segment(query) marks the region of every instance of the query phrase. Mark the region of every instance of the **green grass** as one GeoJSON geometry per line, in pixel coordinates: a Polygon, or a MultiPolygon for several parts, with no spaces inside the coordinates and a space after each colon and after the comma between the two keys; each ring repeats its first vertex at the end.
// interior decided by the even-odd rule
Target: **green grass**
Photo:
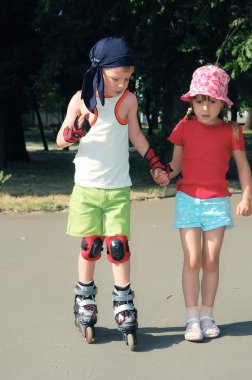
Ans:
{"type": "MultiPolygon", "coordinates": [[[[38,138],[38,134],[33,128],[26,132],[26,143],[30,158],[30,162],[10,162],[8,168],[4,175],[11,174],[11,177],[1,186],[0,199],[0,212],[7,212],[55,211],[62,210],[68,207],[70,195],[73,187],[74,171],[74,166],[73,162],[77,147],[73,146],[67,151],[58,148],[55,143],[55,138],[50,130],[46,130],[49,147],[49,152],[44,151],[42,144],[38,138]]],[[[130,150],[130,173],[133,184],[131,194],[131,200],[139,200],[172,196],[175,194],[176,181],[174,180],[168,188],[162,188],[154,183],[150,174],[147,162],[132,148],[130,150]]],[[[237,191],[239,187],[235,165],[231,161],[231,168],[229,174],[232,189],[237,191]]],[[[247,155],[252,168],[252,133],[244,133],[247,150],[247,155]]]]}
{"type": "MultiPolygon", "coordinates": [[[[47,152],[40,150],[34,150],[29,152],[30,162],[11,162],[7,172],[12,174],[10,179],[3,184],[0,199],[0,210],[5,212],[12,211],[19,211],[24,212],[46,210],[61,210],[68,207],[69,199],[73,186],[74,172],[74,166],[73,161],[76,151],[51,150],[47,152]]],[[[147,163],[141,158],[136,151],[130,152],[131,177],[134,184],[132,191],[132,199],[143,199],[157,197],[164,197],[174,195],[175,189],[175,184],[166,189],[162,189],[154,183],[150,174],[147,163]]]]}

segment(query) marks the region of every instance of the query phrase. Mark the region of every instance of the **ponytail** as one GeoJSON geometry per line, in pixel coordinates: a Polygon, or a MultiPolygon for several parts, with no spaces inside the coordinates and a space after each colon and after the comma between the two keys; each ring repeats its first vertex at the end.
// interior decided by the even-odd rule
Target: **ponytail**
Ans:
{"type": "Polygon", "coordinates": [[[183,119],[184,120],[191,120],[193,115],[194,115],[194,112],[192,107],[193,106],[189,107],[186,114],[183,119]]]}

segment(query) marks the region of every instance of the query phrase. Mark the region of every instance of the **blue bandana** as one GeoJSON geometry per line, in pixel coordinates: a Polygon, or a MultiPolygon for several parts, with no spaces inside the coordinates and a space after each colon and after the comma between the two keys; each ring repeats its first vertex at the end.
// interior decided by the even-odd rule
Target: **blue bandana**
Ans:
{"type": "Polygon", "coordinates": [[[92,48],[89,55],[90,60],[92,65],[86,72],[84,76],[82,87],[82,92],[81,97],[89,111],[92,112],[96,105],[96,91],[98,91],[99,97],[102,105],[104,106],[104,88],[103,77],[101,68],[103,67],[107,68],[120,67],[134,66],[134,58],[133,53],[126,41],[122,40],[121,38],[111,37],[107,37],[97,42],[92,48]]]}

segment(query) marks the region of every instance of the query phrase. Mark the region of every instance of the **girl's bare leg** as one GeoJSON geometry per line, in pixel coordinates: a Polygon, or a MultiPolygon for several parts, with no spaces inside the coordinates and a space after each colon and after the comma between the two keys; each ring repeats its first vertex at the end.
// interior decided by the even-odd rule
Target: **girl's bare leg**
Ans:
{"type": "Polygon", "coordinates": [[[182,276],[182,284],[185,302],[186,307],[193,307],[197,306],[198,302],[200,287],[199,274],[201,267],[202,262],[201,253],[201,228],[184,228],[180,230],[180,236],[184,253],[184,262],[182,276]]]}
{"type": "Polygon", "coordinates": [[[187,229],[180,229],[180,234],[184,255],[184,261],[182,277],[182,283],[186,309],[186,322],[185,339],[189,341],[201,341],[203,337],[202,331],[200,326],[198,305],[198,301],[200,289],[199,272],[200,272],[202,260],[201,255],[201,228],[189,228],[187,229]]]}
{"type": "Polygon", "coordinates": [[[203,274],[201,284],[202,304],[209,307],[213,307],[218,286],[219,280],[219,263],[220,253],[223,241],[225,230],[225,226],[212,230],[203,232],[202,262],[203,274]]]}

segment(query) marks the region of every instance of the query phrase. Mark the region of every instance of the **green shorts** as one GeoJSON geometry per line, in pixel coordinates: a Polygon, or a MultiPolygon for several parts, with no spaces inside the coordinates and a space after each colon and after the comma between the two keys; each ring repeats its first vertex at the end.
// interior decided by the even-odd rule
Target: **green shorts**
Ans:
{"type": "Polygon", "coordinates": [[[124,235],[130,240],[130,188],[128,187],[116,189],[103,189],[83,187],[75,184],[71,197],[69,208],[69,213],[67,229],[67,235],[82,237],[96,235],[112,236],[117,235],[124,235]]]}

